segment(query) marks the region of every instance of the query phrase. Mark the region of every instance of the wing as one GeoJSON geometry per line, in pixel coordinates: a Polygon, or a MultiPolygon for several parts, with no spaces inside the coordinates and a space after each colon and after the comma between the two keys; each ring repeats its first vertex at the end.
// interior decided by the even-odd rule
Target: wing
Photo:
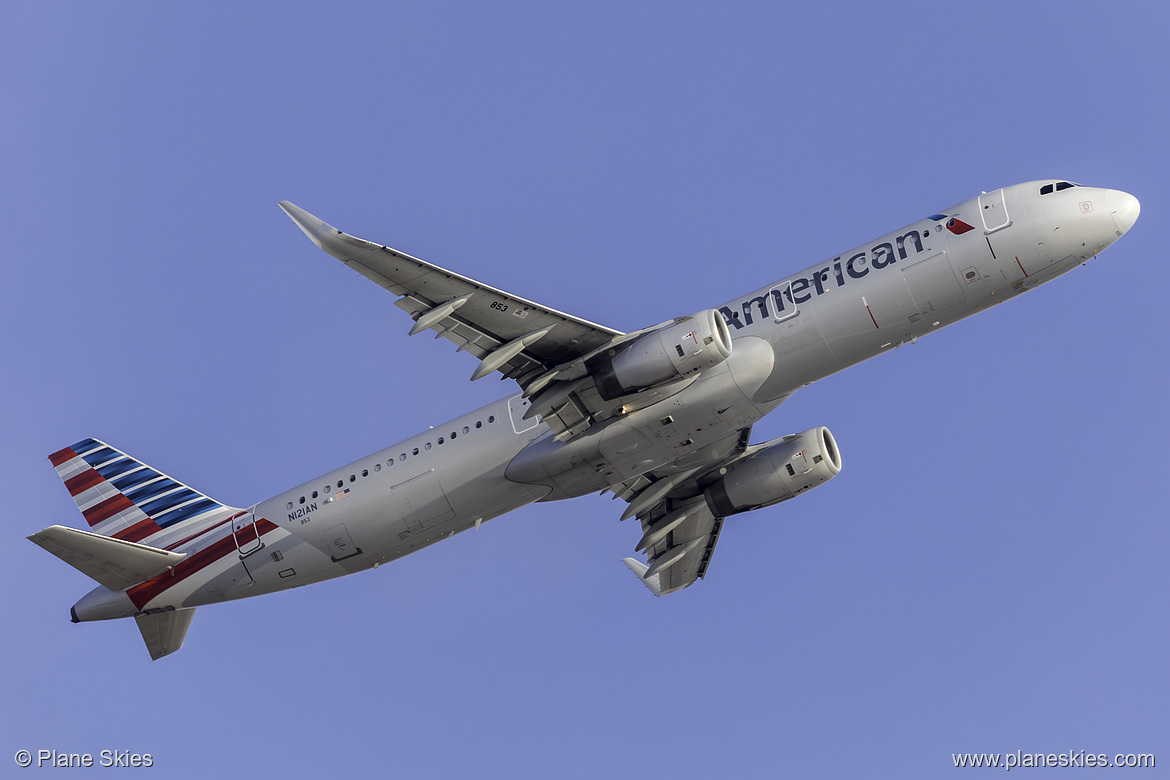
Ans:
{"type": "MultiPolygon", "coordinates": [[[[401,298],[396,303],[415,320],[411,335],[430,329],[481,359],[472,380],[497,371],[521,384],[526,389],[558,367],[573,363],[625,336],[622,332],[560,312],[425,262],[388,247],[348,235],[287,201],[278,204],[314,243],[352,269],[401,298]]],[[[553,378],[548,375],[541,387],[553,378]]]]}
{"type": "MultiPolygon", "coordinates": [[[[396,304],[415,320],[411,335],[430,329],[481,360],[471,377],[473,381],[496,371],[518,382],[531,403],[525,417],[539,416],[561,441],[572,437],[609,417],[655,403],[680,388],[679,382],[617,397],[603,398],[593,376],[591,359],[649,332],[670,325],[670,321],[627,334],[554,310],[425,262],[388,247],[348,235],[285,200],[279,205],[314,243],[352,269],[400,297],[396,304]]],[[[680,383],[694,381],[693,374],[680,383]]],[[[675,324],[691,318],[677,318],[675,324]]]]}
{"type": "Polygon", "coordinates": [[[733,452],[729,455],[688,470],[640,475],[615,487],[613,496],[630,502],[621,519],[638,516],[643,533],[635,549],[647,556],[646,564],[630,557],[622,560],[657,597],[684,589],[705,576],[725,520],[712,512],[703,494],[706,484],[716,478],[722,469],[729,468],[755,452],[760,445],[748,446],[751,428],[742,429],[733,452]]]}
{"type": "Polygon", "coordinates": [[[666,595],[688,587],[706,574],[725,520],[714,513],[706,499],[705,490],[745,460],[787,438],[749,445],[751,427],[740,430],[738,439],[729,453],[688,469],[671,468],[640,475],[613,487],[614,498],[625,499],[629,504],[621,519],[638,516],[643,533],[635,549],[647,556],[645,564],[631,557],[622,559],[655,596],[666,595]]]}
{"type": "Polygon", "coordinates": [[[649,561],[645,565],[633,557],[622,560],[636,574],[655,596],[666,595],[686,588],[705,575],[723,525],[723,518],[715,517],[701,497],[696,501],[686,503],[642,521],[647,534],[665,529],[663,538],[644,549],[649,561]]]}

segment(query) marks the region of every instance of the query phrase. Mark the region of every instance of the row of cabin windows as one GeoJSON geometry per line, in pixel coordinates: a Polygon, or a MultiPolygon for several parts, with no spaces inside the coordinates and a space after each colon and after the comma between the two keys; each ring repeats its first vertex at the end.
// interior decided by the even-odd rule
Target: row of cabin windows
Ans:
{"type": "MultiPolygon", "coordinates": [[[[321,489],[320,493],[329,494],[334,487],[328,484],[321,489]]],[[[340,478],[336,483],[336,489],[342,489],[347,481],[340,478]]],[[[453,442],[458,436],[460,431],[451,431],[449,438],[453,442]]],[[[373,472],[380,472],[382,468],[382,463],[374,463],[373,472]]],[[[390,457],[386,463],[387,468],[393,466],[396,458],[390,457]]],[[[411,450],[411,456],[419,456],[420,448],[416,447],[411,450]]],[[[493,424],[496,419],[494,415],[488,415],[487,424],[493,424]]],[[[319,491],[313,490],[309,499],[315,499],[319,497],[319,491]]],[[[470,434],[470,426],[462,426],[462,434],[470,434]]],[[[352,483],[356,481],[357,475],[352,473],[348,478],[348,482],[352,483]]],[[[405,452],[398,456],[398,461],[405,461],[408,456],[405,452]]],[[[302,505],[306,503],[306,496],[300,496],[297,503],[302,505]]],[[[362,477],[367,477],[370,473],[369,469],[364,469],[360,472],[362,477]]],[[[428,451],[432,449],[432,442],[425,442],[424,449],[428,451]]],[[[476,421],[474,428],[479,429],[483,427],[483,421],[476,421]]],[[[441,436],[437,440],[437,445],[442,445],[447,440],[441,436]]],[[[294,503],[289,501],[286,508],[290,510],[294,508],[294,503]]]]}
{"type": "Polygon", "coordinates": [[[1047,184],[1041,187],[1040,192],[1041,195],[1049,194],[1055,191],[1060,191],[1079,186],[1076,184],[1068,182],[1059,182],[1055,184],[1047,184]]]}

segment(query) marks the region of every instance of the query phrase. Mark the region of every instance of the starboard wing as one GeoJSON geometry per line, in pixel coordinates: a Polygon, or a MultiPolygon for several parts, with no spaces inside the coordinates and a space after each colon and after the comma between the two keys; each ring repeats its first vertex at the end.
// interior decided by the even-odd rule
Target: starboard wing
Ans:
{"type": "Polygon", "coordinates": [[[287,201],[279,205],[315,244],[357,272],[401,298],[396,303],[416,321],[411,334],[430,329],[483,360],[502,348],[540,334],[489,369],[522,382],[564,363],[571,362],[625,335],[621,332],[550,308],[433,265],[392,248],[346,234],[287,201]]]}
{"type": "Polygon", "coordinates": [[[495,371],[518,382],[528,397],[543,391],[549,403],[541,404],[538,398],[532,409],[563,439],[578,434],[611,413],[590,384],[584,359],[638,334],[628,334],[561,312],[439,267],[389,247],[349,235],[287,201],[278,204],[313,242],[342,263],[399,297],[396,304],[415,320],[411,335],[430,329],[481,360],[471,377],[474,381],[495,371]]]}

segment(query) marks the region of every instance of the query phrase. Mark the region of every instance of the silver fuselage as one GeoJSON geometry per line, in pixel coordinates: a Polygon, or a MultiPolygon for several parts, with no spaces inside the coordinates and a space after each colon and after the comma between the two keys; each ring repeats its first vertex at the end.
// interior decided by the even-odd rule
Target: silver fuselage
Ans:
{"type": "Polygon", "coordinates": [[[731,329],[734,346],[731,357],[651,406],[618,415],[562,444],[542,421],[523,418],[528,403],[517,393],[261,502],[229,522],[181,531],[180,550],[207,559],[193,573],[175,582],[151,581],[119,593],[100,586],[74,606],[77,620],[116,618],[151,610],[192,607],[304,585],[381,565],[536,500],[564,499],[604,490],[646,472],[684,471],[733,453],[740,431],[762,418],[798,389],[1017,296],[1089,260],[1128,230],[1137,216],[1137,199],[1120,191],[1078,186],[1041,195],[1042,182],[1032,182],[981,195],[718,306],[731,329]],[[673,425],[658,424],[668,414],[673,425]]]}

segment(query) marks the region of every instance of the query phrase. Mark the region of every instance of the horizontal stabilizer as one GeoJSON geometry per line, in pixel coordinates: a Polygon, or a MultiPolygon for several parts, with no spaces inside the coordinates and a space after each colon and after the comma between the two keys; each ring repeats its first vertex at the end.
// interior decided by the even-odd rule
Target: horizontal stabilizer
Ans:
{"type": "Polygon", "coordinates": [[[58,525],[53,525],[27,538],[114,592],[120,591],[153,577],[176,565],[187,555],[58,525]]]}
{"type": "Polygon", "coordinates": [[[152,659],[152,661],[179,650],[182,646],[195,611],[194,607],[189,609],[170,610],[156,613],[135,615],[135,618],[152,659]]]}
{"type": "Polygon", "coordinates": [[[627,566],[650,591],[656,598],[662,595],[659,575],[655,574],[648,578],[645,576],[648,570],[648,566],[632,557],[628,557],[622,559],[627,566]]]}

